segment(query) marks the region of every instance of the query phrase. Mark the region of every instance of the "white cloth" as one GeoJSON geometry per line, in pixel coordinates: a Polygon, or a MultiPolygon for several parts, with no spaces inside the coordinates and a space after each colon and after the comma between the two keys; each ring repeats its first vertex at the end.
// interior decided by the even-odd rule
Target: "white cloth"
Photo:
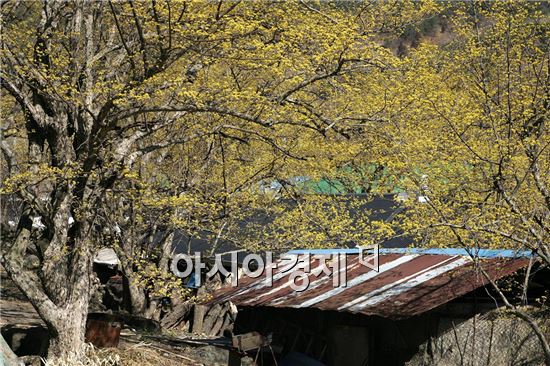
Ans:
{"type": "Polygon", "coordinates": [[[114,250],[110,248],[101,248],[97,253],[94,259],[94,262],[100,264],[104,264],[112,266],[120,264],[120,262],[114,250]]]}

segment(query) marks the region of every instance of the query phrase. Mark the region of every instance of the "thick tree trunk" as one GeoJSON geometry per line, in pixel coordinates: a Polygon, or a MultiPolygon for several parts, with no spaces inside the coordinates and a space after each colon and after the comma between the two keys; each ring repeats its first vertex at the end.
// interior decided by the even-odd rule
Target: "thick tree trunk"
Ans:
{"type": "Polygon", "coordinates": [[[133,273],[130,271],[125,271],[128,279],[128,284],[130,297],[131,309],[132,314],[137,315],[143,316],[147,309],[147,302],[146,295],[143,289],[138,285],[137,285],[135,280],[132,275],[133,273]]]}
{"type": "Polygon", "coordinates": [[[27,297],[47,326],[50,334],[50,343],[48,351],[48,358],[54,358],[80,351],[84,343],[85,328],[90,295],[93,290],[90,279],[92,275],[92,252],[89,240],[85,237],[88,225],[81,225],[72,250],[66,256],[61,259],[53,255],[44,258],[42,267],[38,274],[22,266],[25,251],[20,249],[25,247],[30,239],[30,233],[28,229],[22,228],[10,250],[3,258],[3,265],[15,284],[27,297]],[[72,272],[65,271],[58,263],[71,266],[72,272]],[[59,268],[58,272],[52,269],[59,268]]]}
{"type": "MultiPolygon", "coordinates": [[[[137,276],[134,272],[131,256],[129,258],[127,253],[133,253],[134,249],[133,244],[138,241],[136,233],[127,233],[127,237],[124,243],[124,248],[117,253],[121,262],[123,272],[128,280],[128,285],[132,314],[159,321],[160,312],[158,308],[159,303],[158,299],[150,298],[148,299],[146,291],[138,282],[137,276]]],[[[161,244],[161,253],[158,265],[159,270],[165,273],[168,271],[173,237],[173,231],[165,236],[161,244]]],[[[150,235],[149,240],[147,245],[152,246],[153,235],[150,235]]],[[[157,233],[156,229],[152,229],[152,233],[157,233]]]]}
{"type": "Polygon", "coordinates": [[[67,354],[73,352],[77,352],[82,349],[85,341],[85,333],[87,314],[87,301],[84,299],[80,299],[63,310],[59,310],[59,314],[54,314],[52,318],[58,318],[52,325],[48,327],[50,331],[50,342],[48,350],[48,358],[62,357],[67,354]]]}
{"type": "MultiPolygon", "coordinates": [[[[85,339],[84,339],[90,292],[88,278],[84,277],[72,287],[73,295],[69,297],[63,306],[58,306],[51,301],[46,295],[35,287],[35,283],[40,281],[34,277],[31,273],[20,268],[21,272],[14,272],[14,266],[9,262],[4,262],[4,266],[17,286],[25,293],[40,316],[46,324],[50,335],[50,341],[48,351],[48,358],[54,358],[61,357],[69,353],[77,352],[82,349],[85,339]]],[[[83,263],[82,267],[86,267],[83,263]]]]}
{"type": "Polygon", "coordinates": [[[50,341],[48,351],[48,358],[54,358],[63,357],[68,354],[79,352],[84,347],[85,337],[86,323],[88,312],[88,308],[91,291],[90,287],[91,283],[89,279],[91,275],[90,270],[86,264],[89,258],[81,258],[82,262],[79,270],[75,270],[71,277],[70,294],[64,303],[52,309],[38,308],[39,313],[46,323],[50,334],[50,341]]]}
{"type": "Polygon", "coordinates": [[[23,364],[13,352],[1,334],[0,335],[0,365],[9,366],[20,366],[23,364]]]}
{"type": "Polygon", "coordinates": [[[130,298],[131,312],[134,315],[141,316],[148,319],[159,320],[160,313],[158,311],[158,300],[154,299],[148,299],[144,289],[136,283],[136,279],[134,278],[133,271],[126,270],[125,273],[128,279],[128,286],[130,298]]]}

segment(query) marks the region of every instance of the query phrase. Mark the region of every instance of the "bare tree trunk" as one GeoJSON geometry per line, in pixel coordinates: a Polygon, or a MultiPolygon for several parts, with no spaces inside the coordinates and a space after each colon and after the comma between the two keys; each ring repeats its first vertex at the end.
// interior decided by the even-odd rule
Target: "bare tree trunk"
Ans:
{"type": "MultiPolygon", "coordinates": [[[[138,282],[137,276],[134,272],[133,267],[132,258],[127,255],[129,253],[134,253],[134,249],[133,245],[138,241],[138,235],[133,232],[128,232],[123,244],[124,248],[117,253],[121,262],[123,271],[128,280],[128,286],[129,290],[132,314],[141,316],[157,320],[160,315],[158,311],[158,300],[152,298],[148,299],[146,291],[138,282]]],[[[174,234],[171,232],[166,235],[161,243],[161,253],[157,266],[162,273],[166,273],[169,268],[169,261],[171,253],[172,242],[174,234]]],[[[153,235],[157,232],[155,227],[148,239],[153,240],[153,235]]],[[[149,246],[154,245],[149,242],[149,246]]]]}
{"type": "Polygon", "coordinates": [[[20,360],[18,358],[13,352],[1,334],[0,335],[0,364],[6,366],[19,366],[22,364],[20,360]]]}
{"type": "Polygon", "coordinates": [[[144,315],[146,311],[147,307],[147,300],[146,295],[142,287],[137,284],[135,279],[133,275],[133,271],[125,271],[125,275],[126,275],[128,279],[128,283],[130,298],[131,310],[132,314],[139,315],[144,315]]]}
{"type": "Polygon", "coordinates": [[[53,318],[57,319],[53,323],[54,327],[49,327],[51,337],[48,352],[48,357],[59,357],[65,354],[79,350],[83,347],[85,339],[85,333],[87,313],[87,302],[84,298],[71,304],[64,309],[60,309],[56,314],[51,314],[53,318]]]}
{"type": "MultiPolygon", "coordinates": [[[[88,306],[90,294],[89,283],[89,273],[78,281],[75,286],[71,286],[72,294],[63,305],[56,305],[43,293],[36,288],[36,282],[40,280],[26,272],[14,271],[14,266],[9,262],[4,262],[4,266],[15,283],[29,299],[31,303],[41,317],[45,322],[50,335],[50,342],[48,350],[48,357],[61,357],[65,354],[80,350],[84,344],[85,329],[88,310],[88,306]]],[[[83,262],[82,267],[87,267],[83,262]]]]}
{"type": "MultiPolygon", "coordinates": [[[[23,266],[24,251],[30,239],[30,232],[24,217],[18,235],[10,249],[2,258],[2,264],[15,284],[27,297],[40,316],[45,322],[50,334],[50,345],[48,351],[48,357],[58,357],[70,352],[75,352],[81,349],[84,343],[85,328],[88,309],[88,305],[91,292],[92,258],[90,242],[86,235],[89,225],[85,224],[76,224],[74,240],[74,248],[61,258],[54,253],[50,256],[46,252],[44,256],[42,270],[37,274],[23,266]],[[70,266],[72,272],[65,271],[63,266],[70,266]]],[[[59,244],[53,241],[49,244],[55,246],[59,244]]],[[[60,220],[66,221],[66,217],[61,216],[60,220]]],[[[62,245],[61,249],[68,249],[62,245]]]]}

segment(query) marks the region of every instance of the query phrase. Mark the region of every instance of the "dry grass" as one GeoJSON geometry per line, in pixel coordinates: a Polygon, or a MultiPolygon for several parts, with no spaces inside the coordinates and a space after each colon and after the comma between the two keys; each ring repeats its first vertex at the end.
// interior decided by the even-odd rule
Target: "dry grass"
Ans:
{"type": "Polygon", "coordinates": [[[192,359],[154,347],[144,343],[140,343],[124,349],[117,349],[113,348],[107,349],[96,349],[92,344],[87,344],[78,352],[69,354],[61,358],[55,359],[44,360],[45,366],[144,366],[156,366],[161,365],[165,366],[176,365],[200,365],[200,363],[194,362],[192,359]]]}
{"type": "Polygon", "coordinates": [[[119,355],[115,353],[109,352],[109,350],[99,350],[92,345],[87,343],[82,349],[76,352],[71,352],[59,358],[44,360],[45,366],[66,366],[70,365],[79,366],[116,366],[121,365],[121,360],[119,355]]]}

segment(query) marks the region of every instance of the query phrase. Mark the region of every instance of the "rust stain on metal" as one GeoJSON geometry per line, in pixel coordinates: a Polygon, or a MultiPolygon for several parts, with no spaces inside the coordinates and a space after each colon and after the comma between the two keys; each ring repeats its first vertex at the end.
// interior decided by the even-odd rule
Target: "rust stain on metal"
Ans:
{"type": "Polygon", "coordinates": [[[99,348],[112,347],[116,347],[118,346],[122,324],[119,319],[109,314],[93,313],[95,314],[90,314],[87,320],[86,327],[85,340],[90,343],[99,348]]]}
{"type": "MultiPolygon", "coordinates": [[[[290,274],[301,269],[277,268],[273,270],[273,283],[270,287],[265,277],[242,279],[238,287],[225,287],[216,292],[211,303],[231,301],[238,306],[256,306],[306,308],[311,307],[323,310],[333,310],[381,316],[394,319],[405,318],[423,313],[464,295],[488,283],[469,256],[434,254],[391,254],[379,255],[379,271],[375,271],[358,263],[357,256],[349,254],[346,267],[347,287],[333,287],[332,277],[323,273],[316,276],[310,271],[308,277],[310,287],[299,293],[290,288],[291,281],[290,274]]],[[[488,258],[479,260],[486,272],[495,280],[514,273],[528,264],[528,258],[488,258]]],[[[319,261],[312,255],[310,261],[311,271],[319,265],[319,261]]]]}

